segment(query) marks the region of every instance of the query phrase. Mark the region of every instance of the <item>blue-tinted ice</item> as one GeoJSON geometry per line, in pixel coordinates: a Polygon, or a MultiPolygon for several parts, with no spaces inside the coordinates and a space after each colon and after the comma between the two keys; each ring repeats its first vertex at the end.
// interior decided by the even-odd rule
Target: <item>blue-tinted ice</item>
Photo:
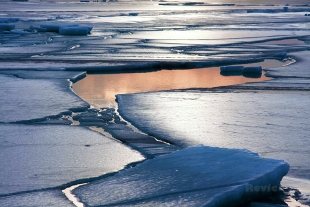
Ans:
{"type": "Polygon", "coordinates": [[[276,191],[281,179],[288,171],[289,165],[283,161],[277,160],[260,158],[257,154],[244,150],[234,150],[201,146],[197,146],[178,151],[167,155],[160,156],[154,159],[146,161],[134,168],[122,171],[112,177],[83,186],[73,191],[87,206],[197,206],[237,206],[263,195],[276,191]]]}
{"type": "MultiPolygon", "coordinates": [[[[167,6],[157,2],[131,3],[81,3],[69,4],[28,2],[24,3],[1,2],[1,27],[6,29],[0,32],[1,71],[0,80],[0,123],[1,154],[8,159],[1,160],[1,183],[4,183],[1,194],[33,190],[40,191],[1,197],[0,206],[38,205],[43,206],[71,206],[57,191],[52,190],[41,192],[40,188],[53,187],[78,179],[94,176],[121,169],[127,163],[143,159],[140,155],[117,143],[83,128],[68,126],[45,126],[10,124],[2,123],[23,121],[27,123],[79,108],[84,109],[89,106],[71,92],[69,79],[76,80],[76,74],[65,73],[64,70],[101,70],[138,69],[181,65],[185,67],[201,66],[206,62],[210,65],[222,63],[228,64],[278,56],[283,51],[288,54],[292,51],[309,49],[308,45],[286,45],[268,42],[285,38],[309,41],[309,17],[304,14],[310,10],[307,5],[282,8],[283,1],[275,3],[268,1],[265,6],[220,5],[223,1],[216,6],[187,4],[183,2],[167,6]],[[56,32],[49,32],[39,29],[41,24],[78,24],[93,27],[92,33],[85,36],[65,36],[56,32]]],[[[303,177],[309,174],[309,151],[305,147],[308,142],[308,79],[291,79],[308,76],[308,71],[298,69],[301,65],[296,65],[289,79],[271,81],[266,85],[257,84],[240,86],[244,89],[275,86],[282,89],[284,84],[305,92],[243,93],[203,93],[199,92],[157,93],[138,95],[119,96],[121,113],[129,120],[150,134],[159,138],[168,139],[179,145],[188,146],[203,143],[216,146],[246,148],[257,152],[264,157],[284,159],[292,165],[291,175],[303,177]]],[[[268,165],[260,169],[261,177],[259,184],[266,186],[267,171],[274,173],[273,181],[278,185],[282,176],[286,174],[287,166],[284,162],[263,159],[247,151],[216,149],[213,154],[217,153],[224,167],[215,160],[213,164],[199,165],[205,160],[196,153],[200,150],[215,150],[207,146],[188,149],[147,162],[135,168],[76,190],[77,194],[87,203],[101,204],[106,203],[141,205],[160,205],[164,201],[169,205],[192,204],[205,204],[214,202],[218,198],[225,203],[228,194],[240,195],[240,189],[247,181],[254,180],[255,171],[241,173],[240,183],[234,183],[240,178],[230,177],[222,185],[209,190],[211,182],[202,182],[208,172],[215,178],[227,176],[215,166],[222,169],[234,164],[232,159],[222,159],[223,155],[239,156],[242,160],[253,159],[268,165]],[[181,179],[175,176],[173,166],[183,165],[181,179]],[[137,185],[137,190],[116,178],[125,178],[137,185]],[[176,161],[181,158],[188,159],[191,153],[194,162],[176,161]],[[142,174],[151,169],[159,169],[158,173],[142,174]],[[94,194],[103,191],[107,193],[100,197],[94,194]],[[166,160],[169,167],[157,163],[166,160]],[[139,179],[134,181],[131,173],[137,175],[139,179]],[[151,180],[157,176],[162,182],[151,180]],[[174,188],[166,187],[170,182],[174,188]],[[275,166],[282,168],[273,170],[275,166]],[[182,182],[188,184],[180,186],[182,182]]],[[[267,72],[273,76],[280,76],[282,68],[267,72]]],[[[294,3],[307,4],[307,0],[299,0],[294,3]]],[[[234,176],[244,169],[236,168],[234,176]]],[[[235,3],[246,3],[240,0],[235,3]]]]}
{"type": "Polygon", "coordinates": [[[89,105],[71,92],[69,80],[63,79],[56,79],[51,80],[43,79],[25,79],[12,76],[0,75],[0,97],[6,97],[0,99],[0,103],[1,107],[0,112],[0,122],[13,122],[40,119],[54,115],[58,115],[66,112],[70,112],[70,109],[87,108],[89,105]]]}
{"type": "Polygon", "coordinates": [[[97,177],[107,173],[114,172],[119,170],[129,163],[142,160],[143,158],[139,153],[135,152],[121,144],[98,133],[85,128],[74,126],[54,126],[48,125],[42,126],[13,124],[0,124],[0,153],[1,157],[0,164],[1,168],[0,173],[1,184],[0,189],[0,195],[49,188],[58,187],[72,181],[88,178],[97,177]]]}
{"type": "Polygon", "coordinates": [[[308,126],[310,114],[308,108],[309,99],[308,92],[273,92],[259,93],[247,92],[243,93],[193,92],[159,92],[131,95],[122,95],[118,96],[119,109],[123,117],[124,117],[143,131],[156,137],[169,140],[171,142],[185,146],[190,146],[200,144],[231,148],[245,148],[258,153],[262,156],[266,157],[286,160],[291,166],[290,175],[305,177],[309,178],[310,166],[309,151],[308,147],[310,143],[308,126]]]}

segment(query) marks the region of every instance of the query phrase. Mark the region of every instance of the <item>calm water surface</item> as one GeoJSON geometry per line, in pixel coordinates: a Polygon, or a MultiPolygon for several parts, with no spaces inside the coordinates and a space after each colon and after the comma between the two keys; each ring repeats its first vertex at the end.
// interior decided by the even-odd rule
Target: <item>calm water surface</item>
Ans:
{"type": "MultiPolygon", "coordinates": [[[[268,80],[271,79],[264,76],[264,75],[259,78],[247,78],[243,76],[224,76],[220,75],[219,67],[213,67],[207,68],[185,70],[162,70],[154,72],[136,73],[103,74],[88,74],[87,77],[73,85],[73,90],[83,99],[95,107],[117,107],[115,100],[115,94],[123,94],[143,92],[167,90],[193,88],[208,88],[240,84],[248,82],[255,82],[268,80]]],[[[281,66],[285,63],[275,60],[267,60],[261,63],[251,64],[248,65],[261,65],[265,68],[281,66]]]]}

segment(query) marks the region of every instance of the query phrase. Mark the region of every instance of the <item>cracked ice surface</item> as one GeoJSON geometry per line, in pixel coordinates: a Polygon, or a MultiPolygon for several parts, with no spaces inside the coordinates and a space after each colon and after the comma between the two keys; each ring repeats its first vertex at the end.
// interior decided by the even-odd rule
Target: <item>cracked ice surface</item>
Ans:
{"type": "Polygon", "coordinates": [[[27,79],[17,78],[12,76],[0,75],[0,97],[6,97],[0,99],[0,103],[1,107],[0,112],[0,122],[12,122],[28,120],[37,119],[53,115],[57,115],[63,112],[68,112],[70,108],[83,108],[88,107],[88,104],[71,92],[69,80],[63,79],[56,79],[52,80],[42,79],[27,79]]]}
{"type": "MultiPolygon", "coordinates": [[[[70,182],[76,180],[100,176],[106,173],[118,171],[129,163],[142,160],[143,158],[140,154],[115,141],[105,137],[98,133],[85,128],[73,126],[42,126],[13,124],[0,124],[0,154],[3,159],[0,160],[0,184],[0,195],[26,191],[37,190],[44,188],[56,187],[70,182]]],[[[2,201],[2,197],[0,197],[0,206],[2,201]]]]}
{"type": "Polygon", "coordinates": [[[122,171],[115,175],[106,179],[91,183],[78,188],[73,191],[87,206],[192,206],[237,206],[250,200],[269,192],[268,190],[255,193],[251,187],[256,186],[278,186],[282,178],[288,171],[289,165],[283,161],[270,159],[265,159],[260,157],[256,154],[245,150],[236,150],[210,147],[198,146],[181,150],[146,161],[138,165],[134,168],[122,171]]]}
{"type": "Polygon", "coordinates": [[[84,26],[93,26],[92,34],[84,37],[64,36],[57,33],[45,32],[29,32],[24,34],[0,33],[0,43],[1,59],[7,60],[1,64],[3,68],[24,67],[30,64],[39,63],[46,67],[52,67],[46,62],[57,62],[59,67],[71,67],[75,64],[87,66],[96,65],[114,64],[126,61],[165,61],[194,60],[198,61],[232,59],[247,59],[255,57],[269,57],[283,50],[307,49],[305,45],[288,45],[284,46],[278,45],[256,45],[257,41],[265,41],[283,38],[299,38],[305,35],[309,35],[308,18],[297,9],[310,10],[307,6],[302,7],[292,7],[292,12],[258,13],[247,13],[248,8],[259,12],[261,8],[273,11],[282,10],[282,6],[263,6],[259,7],[243,6],[163,6],[148,2],[132,5],[124,2],[111,4],[82,4],[78,3],[72,4],[46,3],[30,3],[26,4],[2,2],[2,8],[3,16],[15,17],[18,21],[14,23],[17,29],[27,29],[31,26],[38,27],[44,24],[78,24],[84,26]],[[17,59],[28,64],[19,64],[17,59]]]}
{"type": "Polygon", "coordinates": [[[283,159],[288,162],[291,166],[290,174],[298,177],[310,179],[309,138],[310,132],[308,127],[310,114],[309,109],[309,104],[310,98],[307,92],[298,92],[288,91],[256,93],[246,92],[242,93],[194,92],[186,91],[188,92],[159,92],[136,94],[118,95],[119,110],[122,116],[146,133],[161,139],[166,139],[174,143],[179,143],[185,146],[190,146],[200,144],[231,148],[245,148],[258,153],[264,157],[279,159],[283,159]]]}

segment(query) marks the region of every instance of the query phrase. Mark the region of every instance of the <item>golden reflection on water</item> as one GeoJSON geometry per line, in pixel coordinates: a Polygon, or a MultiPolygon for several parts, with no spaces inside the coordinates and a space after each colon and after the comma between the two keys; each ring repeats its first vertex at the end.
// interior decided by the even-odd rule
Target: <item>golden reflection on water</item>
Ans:
{"type": "MultiPolygon", "coordinates": [[[[98,108],[101,107],[116,107],[115,98],[115,94],[123,94],[143,92],[192,88],[208,88],[240,84],[248,82],[257,82],[271,79],[264,76],[257,78],[248,78],[241,76],[224,76],[220,75],[219,67],[212,67],[206,68],[184,70],[162,70],[154,72],[136,73],[103,74],[87,74],[87,77],[72,85],[75,93],[91,105],[98,108]]],[[[266,60],[265,62],[247,65],[260,65],[264,68],[274,67],[283,65],[283,62],[275,60],[266,60]]]]}

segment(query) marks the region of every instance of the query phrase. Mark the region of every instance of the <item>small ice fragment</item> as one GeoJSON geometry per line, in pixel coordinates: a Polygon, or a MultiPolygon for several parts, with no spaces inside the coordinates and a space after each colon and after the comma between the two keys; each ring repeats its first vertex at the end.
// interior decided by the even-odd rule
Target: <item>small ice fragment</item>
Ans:
{"type": "Polygon", "coordinates": [[[47,32],[59,32],[60,28],[65,27],[76,27],[80,25],[77,24],[44,24],[39,26],[42,28],[48,29],[47,30],[47,32]]]}
{"type": "Polygon", "coordinates": [[[61,27],[59,31],[60,34],[63,35],[85,35],[89,34],[92,28],[93,27],[81,26],[78,26],[74,27],[61,27]]]}
{"type": "Polygon", "coordinates": [[[138,16],[139,13],[132,12],[127,15],[131,16],[138,16]]]}
{"type": "Polygon", "coordinates": [[[221,72],[235,72],[242,71],[244,67],[245,66],[231,65],[229,66],[221,66],[220,69],[221,72]]]}
{"type": "Polygon", "coordinates": [[[262,67],[260,66],[248,66],[243,68],[243,73],[262,73],[262,67]]]}
{"type": "Polygon", "coordinates": [[[4,31],[10,31],[14,29],[15,27],[15,25],[14,24],[0,23],[0,32],[1,30],[4,31]]]}

